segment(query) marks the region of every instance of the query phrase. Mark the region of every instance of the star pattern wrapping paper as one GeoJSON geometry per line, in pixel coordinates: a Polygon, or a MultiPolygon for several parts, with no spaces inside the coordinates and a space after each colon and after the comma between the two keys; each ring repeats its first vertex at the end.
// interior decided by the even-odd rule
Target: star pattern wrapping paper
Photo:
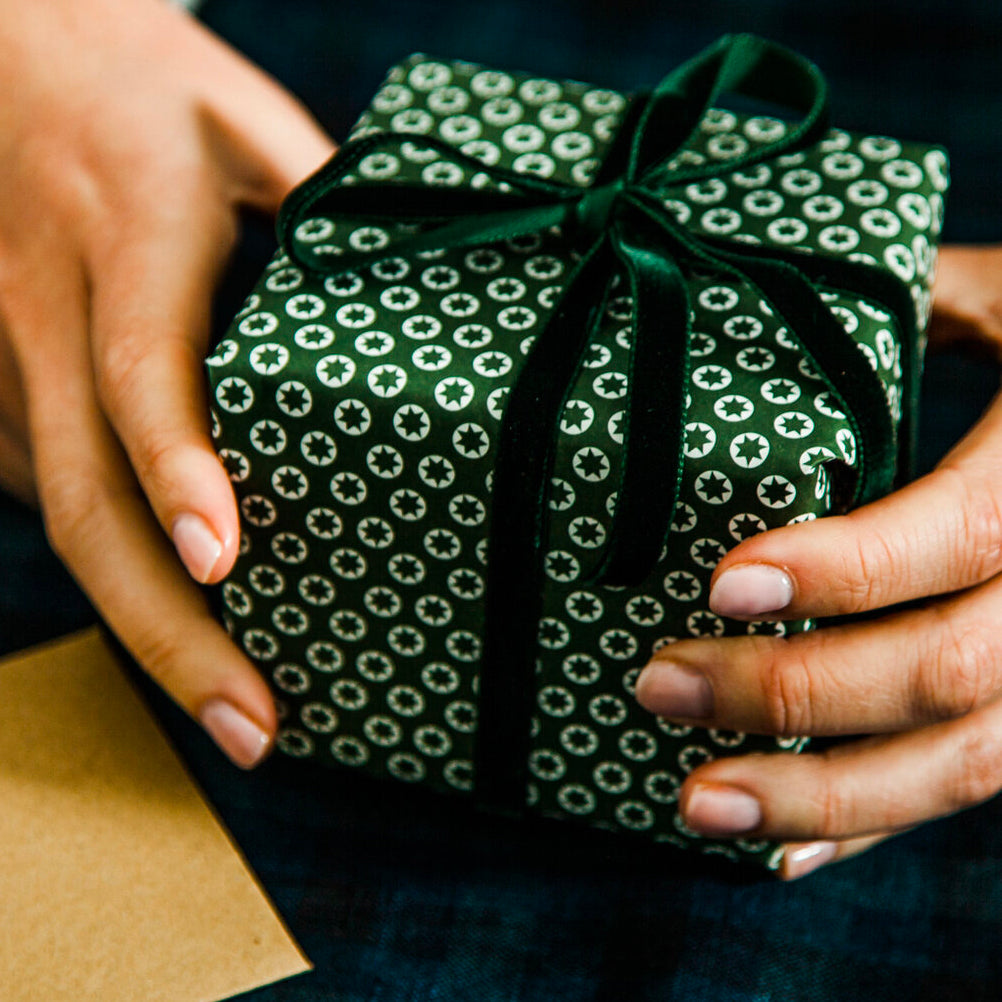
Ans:
{"type": "MultiPolygon", "coordinates": [[[[488,244],[386,256],[387,232],[378,225],[346,226],[319,213],[299,222],[291,236],[301,251],[334,260],[346,251],[371,253],[371,266],[327,274],[297,265],[282,246],[208,361],[214,440],[238,495],[242,519],[241,555],[219,594],[224,624],[273,686],[282,718],[277,746],[284,752],[469,797],[476,793],[475,754],[495,448],[510,389],[556,305],[578,253],[559,227],[488,244]]],[[[684,379],[683,457],[672,523],[655,570],[636,586],[614,587],[593,582],[609,542],[629,419],[633,304],[623,277],[611,273],[598,326],[566,395],[554,446],[544,543],[526,803],[531,811],[773,866],[777,847],[761,840],[709,840],[687,831],[677,811],[677,792],[689,771],[717,756],[804,748],[807,741],[692,728],[655,718],[636,704],[632,685],[650,654],[678,638],[804,631],[811,622],[741,623],[714,615],[707,603],[711,571],[730,548],[757,532],[826,515],[838,505],[838,473],[859,466],[859,446],[834,374],[825,374],[767,300],[732,275],[685,265],[692,326],[677,362],[684,379]]],[[[689,184],[663,186],[663,203],[679,224],[707,238],[868,264],[893,276],[909,293],[919,332],[925,328],[948,175],[941,148],[832,129],[807,149],[689,184]]],[[[557,81],[416,55],[395,66],[356,126],[353,139],[388,130],[409,138],[359,161],[357,176],[378,181],[409,172],[442,189],[464,183],[461,169],[420,142],[432,135],[480,161],[587,189],[628,113],[629,96],[577,82],[557,81]]],[[[816,291],[878,378],[894,427],[913,404],[906,366],[921,353],[884,302],[821,282],[816,291]]],[[[722,164],[784,134],[786,121],[711,108],[684,145],[677,162],[722,164]]]]}

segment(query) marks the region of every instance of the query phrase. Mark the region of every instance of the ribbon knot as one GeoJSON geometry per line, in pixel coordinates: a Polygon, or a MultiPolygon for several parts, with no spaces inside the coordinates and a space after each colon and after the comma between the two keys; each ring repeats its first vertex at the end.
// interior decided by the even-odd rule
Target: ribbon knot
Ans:
{"type": "Polygon", "coordinates": [[[895,435],[880,381],[815,291],[812,281],[850,288],[890,306],[905,334],[915,338],[914,313],[907,290],[884,272],[859,264],[708,239],[682,228],[664,206],[666,189],[739,170],[816,143],[826,127],[826,90],[818,69],[794,53],[753,35],[727,36],[664,78],[651,93],[634,97],[628,121],[599,171],[600,183],[587,189],[481,163],[437,138],[377,131],[352,141],[287,199],[279,218],[279,237],[291,258],[306,269],[332,274],[368,264],[374,257],[353,249],[333,257],[296,235],[302,223],[318,215],[347,225],[380,227],[389,237],[377,250],[380,257],[486,244],[559,226],[578,257],[557,303],[511,387],[497,440],[487,567],[486,607],[475,767],[477,800],[508,812],[524,809],[539,603],[550,471],[564,402],[599,323],[605,292],[614,273],[625,277],[634,306],[632,354],[618,497],[609,544],[591,583],[637,584],[656,567],[669,530],[681,473],[691,311],[683,268],[697,267],[725,274],[768,302],[812,359],[846,414],[859,446],[853,501],[865,501],[890,490],[896,466],[895,435]],[[688,163],[677,156],[710,107],[726,90],[784,105],[803,116],[780,137],[727,160],[688,163]],[[356,169],[371,153],[399,153],[406,143],[427,147],[466,181],[444,189],[419,176],[372,182],[356,169]]]}
{"type": "Polygon", "coordinates": [[[619,199],[626,187],[626,179],[621,177],[610,183],[586,189],[583,195],[572,203],[573,209],[569,214],[571,223],[570,230],[575,240],[586,246],[593,243],[609,231],[619,199]]]}

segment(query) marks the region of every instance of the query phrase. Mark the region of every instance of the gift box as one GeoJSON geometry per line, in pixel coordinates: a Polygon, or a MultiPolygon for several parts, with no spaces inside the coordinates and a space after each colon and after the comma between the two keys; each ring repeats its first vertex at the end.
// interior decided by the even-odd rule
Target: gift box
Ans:
{"type": "Polygon", "coordinates": [[[707,608],[710,573],[727,550],[754,533],[846,509],[885,494],[908,473],[920,360],[948,168],[941,148],[829,128],[824,80],[810,62],[761,38],[728,35],[642,95],[415,55],[395,66],[338,155],[290,196],[279,218],[280,249],[208,362],[215,441],[238,494],[243,527],[240,557],[219,594],[226,627],[273,685],[282,718],[277,747],[288,753],[469,797],[487,809],[554,816],[775,866],[775,845],[698,838],[679,819],[676,793],[688,772],[715,756],[804,748],[805,740],[696,729],[654,718],[635,703],[632,683],[653,650],[680,637],[803,631],[812,623],[743,623],[720,618],[707,608]],[[746,111],[727,110],[730,93],[746,111]]]}

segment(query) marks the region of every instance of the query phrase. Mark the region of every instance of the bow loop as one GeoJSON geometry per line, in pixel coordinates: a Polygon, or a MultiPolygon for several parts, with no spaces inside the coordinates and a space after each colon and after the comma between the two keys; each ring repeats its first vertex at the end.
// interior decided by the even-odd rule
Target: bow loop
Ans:
{"type": "Polygon", "coordinates": [[[763,160],[771,159],[817,141],[828,127],[827,85],[817,66],[790,50],[752,34],[728,35],[665,77],[650,95],[641,114],[630,150],[628,174],[649,188],[664,184],[687,183],[744,169],[763,160]],[[749,147],[731,157],[705,163],[687,164],[674,161],[679,151],[721,96],[729,92],[792,110],[802,115],[800,121],[789,125],[781,137],[757,147],[749,147]]]}
{"type": "MultiPolygon", "coordinates": [[[[634,292],[635,359],[654,355],[643,342],[671,331],[673,350],[685,359],[690,322],[679,267],[693,264],[717,269],[755,288],[751,271],[694,233],[677,225],[663,203],[670,186],[729,173],[809,145],[826,125],[826,87],[815,66],[786,48],[749,34],[725,37],[667,76],[650,93],[634,99],[633,124],[614,146],[626,157],[609,156],[592,187],[554,181],[500,163],[486,164],[437,137],[374,131],[352,141],[286,201],[279,218],[279,233],[292,260],[306,268],[327,273],[349,270],[386,256],[487,244],[559,227],[581,256],[606,246],[604,281],[595,282],[595,259],[586,270],[579,261],[568,277],[561,300],[540,339],[566,340],[567,304],[582,298],[588,306],[580,321],[594,326],[604,291],[616,271],[626,276],[634,292]],[[731,156],[702,162],[680,156],[715,101],[726,91],[785,104],[803,117],[766,142],[738,145],[731,156]],[[311,221],[353,228],[346,247],[318,242],[309,231],[311,221]],[[387,177],[373,180],[373,165],[387,177]]],[[[664,499],[645,524],[651,542],[645,548],[631,542],[629,559],[615,552],[623,535],[615,530],[604,567],[617,569],[608,583],[624,584],[640,580],[656,564],[669,524],[681,460],[678,456],[653,478],[643,469],[647,458],[627,444],[621,474],[620,507],[636,516],[640,492],[664,499]]],[[[649,443],[671,436],[654,408],[640,404],[629,429],[635,440],[649,443]]],[[[789,325],[800,334],[797,316],[815,318],[813,290],[790,299],[775,281],[776,297],[794,303],[789,325]]],[[[868,478],[866,464],[857,480],[856,498],[875,495],[887,488],[886,474],[868,478]]],[[[559,401],[552,402],[553,413],[535,416],[542,438],[553,438],[559,423],[559,401]]],[[[853,426],[866,452],[867,439],[893,438],[888,419],[872,434],[853,426]]],[[[630,395],[644,378],[635,363],[630,395]]],[[[872,405],[877,389],[860,371],[872,405]]],[[[777,268],[764,265],[755,274],[773,275],[777,268]]],[[[672,399],[685,397],[681,384],[672,390],[672,399]]],[[[782,275],[787,284],[796,282],[788,268],[782,275]]]]}

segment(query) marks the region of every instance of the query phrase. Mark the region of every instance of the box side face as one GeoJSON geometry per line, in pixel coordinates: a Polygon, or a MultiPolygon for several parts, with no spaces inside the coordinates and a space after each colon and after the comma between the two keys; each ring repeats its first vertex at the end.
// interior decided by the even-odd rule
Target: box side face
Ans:
{"type": "MultiPolygon", "coordinates": [[[[506,394],[551,315],[576,257],[558,230],[487,246],[380,259],[378,227],[346,228],[319,217],[303,223],[303,238],[337,247],[372,243],[374,264],[357,272],[325,276],[301,271],[279,252],[209,363],[216,440],[240,497],[244,533],[241,557],[222,591],[227,626],[272,683],[284,713],[279,744],[284,751],[462,794],[471,791],[493,463],[506,394]]],[[[615,589],[586,584],[608,543],[627,418],[624,400],[630,372],[630,302],[613,283],[598,330],[569,388],[555,448],[539,638],[529,800],[542,812],[686,845],[694,841],[678,822],[675,799],[685,775],[707,758],[804,743],[672,727],[638,708],[631,693],[636,674],[651,652],[676,637],[804,630],[811,624],[746,624],[721,620],[706,607],[710,574],[723,553],[749,534],[827,513],[831,507],[830,463],[856,464],[856,442],[837,395],[757,289],[731,277],[688,271],[693,318],[685,372],[683,332],[667,324],[663,336],[679,340],[679,369],[664,378],[685,378],[688,404],[681,484],[675,516],[658,568],[637,588],[615,589]]],[[[925,312],[946,176],[939,152],[835,132],[817,149],[710,182],[664,190],[667,205],[684,224],[701,232],[835,256],[865,254],[909,284],[919,313],[925,312]]],[[[392,72],[358,127],[413,132],[415,144],[397,149],[406,170],[436,170],[419,137],[430,132],[486,157],[576,185],[588,184],[627,103],[613,92],[413,57],[392,72]]],[[[903,380],[901,335],[889,313],[847,290],[821,289],[821,295],[878,373],[895,422],[901,411],[903,380]]],[[[686,155],[726,160],[743,143],[765,142],[783,124],[713,111],[686,155]]],[[[768,844],[698,841],[702,849],[766,859],[768,844]]]]}

